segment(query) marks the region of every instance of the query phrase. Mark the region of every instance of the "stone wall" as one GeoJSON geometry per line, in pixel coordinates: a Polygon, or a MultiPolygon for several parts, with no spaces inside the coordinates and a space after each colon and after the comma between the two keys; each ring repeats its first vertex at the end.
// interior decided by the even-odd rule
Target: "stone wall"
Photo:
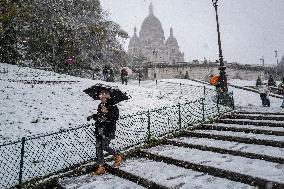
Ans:
{"type": "MultiPolygon", "coordinates": [[[[157,64],[155,65],[148,65],[147,73],[148,77],[148,79],[154,79],[154,73],[156,73],[156,79],[184,78],[186,71],[187,71],[189,75],[189,78],[198,79],[207,81],[210,75],[219,73],[218,66],[217,64],[211,64],[213,65],[208,64],[206,65],[202,64],[198,64],[168,65],[163,64],[161,65],[157,64]]],[[[265,74],[265,70],[259,67],[228,65],[226,71],[226,72],[228,79],[233,79],[252,80],[256,80],[258,76],[260,76],[262,80],[263,79],[267,78],[267,74],[265,74]]]]}

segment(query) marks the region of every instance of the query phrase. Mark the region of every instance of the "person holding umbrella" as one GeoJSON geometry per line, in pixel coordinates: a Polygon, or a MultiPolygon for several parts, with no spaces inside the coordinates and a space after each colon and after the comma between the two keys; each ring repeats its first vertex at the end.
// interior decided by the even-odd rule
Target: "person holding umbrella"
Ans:
{"type": "Polygon", "coordinates": [[[94,86],[83,91],[95,99],[99,98],[101,102],[98,106],[97,113],[87,117],[88,122],[93,118],[96,122],[95,134],[96,138],[96,149],[97,163],[98,165],[96,169],[91,175],[103,175],[106,171],[104,165],[104,156],[103,151],[107,151],[110,154],[114,156],[114,166],[119,167],[122,161],[122,157],[118,151],[114,149],[109,146],[111,141],[111,140],[115,138],[116,124],[117,119],[118,121],[119,115],[119,110],[116,104],[120,101],[125,100],[126,96],[118,98],[118,95],[124,93],[120,93],[116,90],[111,90],[99,85],[94,86]],[[111,94],[110,90],[112,91],[112,95],[111,94]]]}
{"type": "Polygon", "coordinates": [[[127,86],[127,80],[128,80],[127,76],[128,78],[128,73],[126,69],[125,68],[121,69],[121,80],[123,85],[125,83],[127,86]]]}
{"type": "Polygon", "coordinates": [[[121,81],[123,85],[125,83],[127,85],[129,75],[133,74],[132,73],[132,70],[128,67],[122,67],[120,71],[121,77],[121,81]]]}

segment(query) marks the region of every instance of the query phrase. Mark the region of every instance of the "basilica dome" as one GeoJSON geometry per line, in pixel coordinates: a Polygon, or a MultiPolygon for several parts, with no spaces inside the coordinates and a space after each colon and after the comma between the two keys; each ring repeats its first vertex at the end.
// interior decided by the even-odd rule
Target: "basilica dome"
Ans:
{"type": "Polygon", "coordinates": [[[142,24],[141,29],[139,33],[139,37],[143,40],[150,38],[155,38],[163,41],[165,40],[164,33],[161,22],[159,20],[155,15],[154,17],[153,11],[153,7],[152,2],[149,7],[149,14],[144,20],[142,24]]]}
{"type": "Polygon", "coordinates": [[[177,40],[173,35],[173,30],[174,29],[170,28],[170,35],[166,42],[166,45],[169,46],[173,46],[178,47],[178,43],[177,40]]]}
{"type": "Polygon", "coordinates": [[[154,62],[158,63],[159,62],[173,64],[177,62],[184,62],[184,54],[180,52],[179,47],[177,40],[173,34],[173,29],[171,28],[169,37],[165,42],[165,37],[161,22],[153,13],[153,6],[150,2],[149,10],[149,14],[144,20],[140,28],[139,37],[135,26],[134,30],[134,34],[130,40],[128,46],[128,54],[132,56],[142,57],[149,62],[154,62]]]}
{"type": "Polygon", "coordinates": [[[134,29],[134,33],[133,38],[132,36],[129,42],[129,46],[131,47],[139,45],[140,41],[136,33],[137,31],[136,26],[134,29]]]}

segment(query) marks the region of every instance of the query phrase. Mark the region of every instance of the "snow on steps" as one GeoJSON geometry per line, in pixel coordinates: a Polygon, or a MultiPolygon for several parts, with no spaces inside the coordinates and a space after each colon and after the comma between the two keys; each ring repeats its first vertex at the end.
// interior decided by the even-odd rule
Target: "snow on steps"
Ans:
{"type": "Polygon", "coordinates": [[[145,188],[137,184],[122,178],[113,175],[109,173],[106,173],[105,175],[99,176],[94,177],[89,174],[79,176],[79,177],[66,178],[59,181],[60,186],[65,189],[75,189],[79,188],[90,189],[95,189],[110,188],[108,189],[114,188],[111,186],[116,186],[116,188],[126,188],[141,189],[145,188]],[[108,186],[110,187],[105,187],[108,186]]]}
{"type": "Polygon", "coordinates": [[[225,119],[220,119],[215,122],[222,123],[231,124],[248,125],[248,124],[259,125],[273,127],[284,127],[284,121],[267,120],[259,120],[243,119],[229,119],[223,118],[225,119]]]}
{"type": "Polygon", "coordinates": [[[217,123],[213,124],[205,124],[201,125],[198,129],[216,130],[221,131],[227,131],[242,132],[247,133],[262,134],[271,135],[284,136],[284,127],[271,127],[265,126],[247,125],[229,124],[220,123],[217,123]]]}
{"type": "Polygon", "coordinates": [[[258,160],[247,158],[210,152],[187,148],[178,147],[169,145],[164,145],[162,146],[157,146],[152,148],[137,152],[136,157],[145,158],[166,163],[193,170],[193,171],[202,172],[216,177],[225,178],[230,180],[264,188],[268,185],[273,185],[273,188],[284,188],[283,177],[283,166],[280,164],[268,162],[262,160],[258,160]]]}
{"type": "Polygon", "coordinates": [[[249,144],[219,140],[205,138],[189,137],[191,138],[183,137],[179,137],[181,138],[177,138],[163,141],[162,144],[172,145],[181,147],[192,148],[201,150],[233,155],[251,158],[254,159],[260,159],[272,162],[279,163],[283,163],[284,161],[284,149],[282,148],[273,147],[262,145],[249,144]]]}
{"type": "Polygon", "coordinates": [[[280,121],[284,121],[284,115],[280,115],[266,114],[267,115],[259,114],[230,114],[232,115],[227,115],[222,118],[237,119],[242,119],[259,120],[271,120],[280,121]]]}
{"type": "Polygon", "coordinates": [[[206,138],[210,138],[227,141],[231,141],[240,142],[248,144],[255,144],[264,145],[283,148],[284,146],[284,141],[283,136],[266,135],[260,134],[247,133],[239,132],[224,131],[206,130],[197,130],[195,131],[186,131],[183,135],[183,136],[194,137],[206,138]]]}
{"type": "MultiPolygon", "coordinates": [[[[135,182],[130,184],[130,188],[139,188],[135,183],[148,188],[192,188],[196,187],[205,188],[255,188],[252,186],[257,186],[260,188],[284,188],[284,147],[283,124],[274,125],[275,121],[264,120],[266,124],[260,124],[264,122],[247,119],[247,124],[244,124],[244,120],[231,117],[230,121],[235,122],[227,124],[225,122],[221,123],[205,124],[196,130],[186,131],[177,138],[161,141],[158,145],[148,149],[140,150],[130,156],[135,158],[127,158],[120,169],[115,169],[107,165],[109,174],[104,175],[118,181],[118,177],[135,182]]],[[[258,112],[253,116],[261,116],[263,117],[273,115],[268,113],[262,114],[258,112]]],[[[238,112],[238,114],[245,114],[246,116],[254,113],[238,112]]],[[[282,115],[272,114],[276,117],[283,117],[282,115]]],[[[114,188],[126,188],[118,185],[119,186],[114,188]]],[[[228,118],[223,119],[228,121],[228,118]]]]}
{"type": "Polygon", "coordinates": [[[206,188],[210,189],[215,188],[221,189],[226,188],[230,189],[245,188],[254,188],[254,187],[241,183],[239,183],[222,178],[212,176],[205,173],[188,169],[178,166],[159,161],[155,160],[151,158],[144,157],[140,158],[135,157],[125,161],[120,169],[140,176],[170,188],[181,188],[185,189],[190,188],[206,188]]]}
{"type": "Polygon", "coordinates": [[[236,115],[237,114],[242,114],[244,115],[249,114],[251,115],[256,114],[264,116],[265,115],[273,115],[280,116],[280,117],[284,115],[284,112],[260,112],[245,110],[241,110],[243,111],[236,111],[232,112],[236,115]]]}

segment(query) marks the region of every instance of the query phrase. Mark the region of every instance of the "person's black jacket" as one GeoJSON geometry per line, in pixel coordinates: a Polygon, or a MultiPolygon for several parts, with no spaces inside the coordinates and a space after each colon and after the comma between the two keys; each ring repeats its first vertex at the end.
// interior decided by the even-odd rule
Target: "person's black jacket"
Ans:
{"type": "Polygon", "coordinates": [[[95,134],[97,138],[99,135],[99,129],[102,128],[103,130],[103,135],[104,135],[109,138],[113,139],[115,138],[116,124],[117,119],[118,121],[119,115],[119,111],[118,107],[114,104],[110,103],[106,103],[105,105],[108,111],[107,113],[103,113],[101,110],[101,109],[103,105],[104,104],[100,103],[97,110],[97,114],[94,114],[88,118],[89,121],[90,117],[94,119],[96,121],[96,125],[95,134]]]}
{"type": "Polygon", "coordinates": [[[271,74],[268,80],[268,86],[271,86],[276,87],[277,85],[272,75],[271,74]]]}

